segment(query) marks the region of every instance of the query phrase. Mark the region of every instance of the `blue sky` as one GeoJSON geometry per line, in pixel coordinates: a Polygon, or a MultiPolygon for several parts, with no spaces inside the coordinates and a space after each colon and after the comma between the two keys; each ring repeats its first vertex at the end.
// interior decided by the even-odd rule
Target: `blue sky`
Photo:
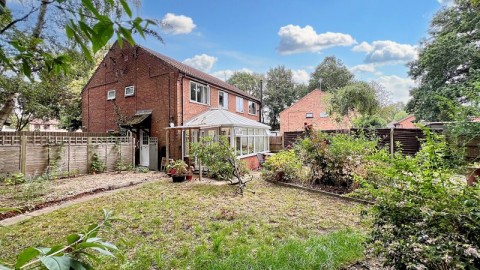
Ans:
{"type": "Polygon", "coordinates": [[[408,78],[406,64],[417,56],[417,47],[421,39],[426,37],[429,23],[433,15],[446,4],[444,0],[351,0],[286,1],[246,0],[240,1],[152,1],[145,0],[138,12],[141,16],[162,19],[168,25],[162,32],[165,43],[161,43],[152,39],[140,40],[141,44],[221,78],[228,78],[233,71],[240,70],[265,73],[269,68],[284,65],[294,71],[295,81],[306,82],[311,72],[326,56],[333,55],[341,59],[355,74],[358,79],[379,81],[392,94],[391,99],[395,101],[408,101],[408,88],[414,86],[414,82],[408,78]]]}
{"type": "MultiPolygon", "coordinates": [[[[418,44],[427,34],[429,23],[434,14],[444,6],[450,4],[452,0],[317,0],[301,1],[245,0],[239,1],[199,0],[143,0],[141,6],[136,12],[140,16],[159,20],[165,23],[160,31],[165,43],[151,38],[143,39],[137,36],[137,41],[141,44],[225,80],[235,71],[243,71],[264,73],[273,67],[284,65],[293,71],[294,80],[299,83],[307,83],[311,72],[327,56],[333,55],[342,60],[358,79],[369,81],[374,80],[380,83],[390,92],[392,101],[408,101],[409,97],[408,90],[416,84],[408,77],[406,63],[416,59],[418,44]]],[[[11,6],[22,9],[19,0],[6,1],[11,6]]]]}

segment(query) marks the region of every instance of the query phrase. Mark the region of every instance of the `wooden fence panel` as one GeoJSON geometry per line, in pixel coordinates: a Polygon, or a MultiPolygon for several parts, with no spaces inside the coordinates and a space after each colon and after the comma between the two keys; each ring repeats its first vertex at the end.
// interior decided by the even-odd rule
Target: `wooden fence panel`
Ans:
{"type": "MultiPolygon", "coordinates": [[[[60,175],[73,173],[78,174],[84,174],[88,172],[92,154],[96,152],[100,160],[104,162],[108,171],[114,170],[117,162],[121,159],[125,163],[133,164],[134,160],[134,148],[133,143],[134,139],[130,137],[113,137],[108,134],[101,134],[102,136],[95,137],[73,136],[75,137],[67,136],[69,134],[77,135],[79,133],[69,133],[49,132],[45,133],[31,132],[0,132],[0,175],[12,173],[22,172],[27,175],[36,176],[41,175],[47,172],[54,173],[60,175]]],[[[80,133],[82,136],[86,133],[80,133]]]]}
{"type": "Polygon", "coordinates": [[[269,143],[270,151],[273,152],[277,152],[283,149],[283,137],[281,136],[270,136],[269,139],[269,143]]]}
{"type": "Polygon", "coordinates": [[[20,145],[0,145],[0,172],[19,172],[20,170],[20,152],[21,150],[20,145]]]}

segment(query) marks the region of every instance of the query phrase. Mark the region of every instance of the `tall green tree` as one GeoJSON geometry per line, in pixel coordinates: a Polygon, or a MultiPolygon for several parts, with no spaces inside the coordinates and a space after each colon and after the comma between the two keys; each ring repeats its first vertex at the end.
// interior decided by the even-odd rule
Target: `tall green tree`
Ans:
{"type": "Polygon", "coordinates": [[[236,71],[227,81],[228,83],[235,86],[249,94],[257,98],[260,98],[260,81],[264,79],[262,74],[252,73],[241,71],[236,71]]]}
{"type": "Polygon", "coordinates": [[[311,75],[308,87],[309,92],[315,89],[320,89],[327,92],[334,92],[338,89],[343,87],[351,83],[354,78],[354,76],[349,70],[342,62],[342,61],[334,56],[328,56],[317,66],[315,70],[311,75]]]}
{"type": "Polygon", "coordinates": [[[269,124],[273,130],[277,130],[280,128],[279,117],[280,112],[291,105],[297,100],[298,96],[297,92],[295,90],[295,85],[293,81],[292,71],[284,66],[277,66],[279,67],[271,68],[267,73],[267,83],[264,98],[268,113],[269,124]]]}
{"type": "MultiPolygon", "coordinates": [[[[369,122],[368,118],[372,118],[376,114],[380,107],[380,103],[378,99],[377,93],[372,85],[365,82],[360,81],[358,82],[352,83],[337,90],[337,91],[331,100],[331,112],[337,115],[344,117],[344,116],[363,119],[359,122],[369,122]]],[[[379,122],[377,117],[375,117],[375,123],[379,122]]]]}
{"type": "MultiPolygon", "coordinates": [[[[29,77],[34,91],[40,91],[47,88],[49,93],[53,91],[49,88],[42,87],[36,80],[51,82],[51,88],[63,88],[78,76],[67,75],[77,73],[70,68],[78,66],[78,62],[88,61],[94,65],[94,57],[107,43],[115,35],[121,46],[125,40],[134,45],[133,34],[137,33],[143,37],[149,35],[161,40],[160,36],[152,27],[158,25],[159,21],[134,17],[129,3],[137,4],[141,1],[111,0],[52,0],[28,1],[24,10],[13,12],[6,7],[0,17],[0,75],[20,79],[24,76],[29,77]],[[64,34],[57,29],[65,29],[64,34]],[[60,76],[50,78],[56,75],[60,76]]],[[[12,94],[8,98],[0,99],[0,112],[0,130],[8,116],[11,97],[17,96],[12,94]]],[[[83,68],[81,73],[85,76],[87,69],[83,68]]],[[[1,91],[10,92],[5,86],[1,91]]],[[[41,91],[35,95],[41,95],[41,91]]],[[[25,94],[21,95],[25,98],[25,94]]]]}
{"type": "Polygon", "coordinates": [[[456,119],[461,115],[469,116],[477,113],[480,87],[480,27],[480,6],[479,1],[469,0],[455,0],[452,5],[445,7],[435,15],[431,23],[428,37],[421,43],[418,60],[411,63],[409,75],[419,82],[419,86],[411,90],[412,99],[407,105],[408,110],[414,113],[419,120],[436,121],[443,121],[456,119]]]}

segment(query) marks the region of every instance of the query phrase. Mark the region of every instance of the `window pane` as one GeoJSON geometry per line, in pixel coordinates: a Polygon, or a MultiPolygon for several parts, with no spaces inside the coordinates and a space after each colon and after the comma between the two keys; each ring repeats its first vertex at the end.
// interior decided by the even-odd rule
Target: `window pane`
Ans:
{"type": "Polygon", "coordinates": [[[248,140],[246,136],[243,136],[241,139],[241,145],[242,151],[242,155],[244,155],[248,154],[248,140]]]}
{"type": "Polygon", "coordinates": [[[237,155],[241,155],[241,137],[236,137],[236,143],[235,141],[236,147],[236,153],[237,155]]]}
{"type": "Polygon", "coordinates": [[[264,150],[261,150],[261,145],[262,137],[256,136],[255,139],[255,152],[260,152],[264,150]]]}
{"type": "Polygon", "coordinates": [[[223,92],[219,92],[219,107],[223,108],[224,106],[224,94],[223,92]]]}
{"type": "Polygon", "coordinates": [[[203,97],[202,88],[199,84],[197,87],[197,102],[202,102],[203,97]]]}

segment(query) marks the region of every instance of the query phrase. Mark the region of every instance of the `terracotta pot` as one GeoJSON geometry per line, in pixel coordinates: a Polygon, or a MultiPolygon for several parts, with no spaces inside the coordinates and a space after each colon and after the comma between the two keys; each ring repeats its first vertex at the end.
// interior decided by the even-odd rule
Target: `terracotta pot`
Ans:
{"type": "Polygon", "coordinates": [[[470,168],[470,169],[467,175],[466,174],[467,183],[470,187],[471,186],[478,181],[476,179],[480,177],[480,168],[470,168]]]}

